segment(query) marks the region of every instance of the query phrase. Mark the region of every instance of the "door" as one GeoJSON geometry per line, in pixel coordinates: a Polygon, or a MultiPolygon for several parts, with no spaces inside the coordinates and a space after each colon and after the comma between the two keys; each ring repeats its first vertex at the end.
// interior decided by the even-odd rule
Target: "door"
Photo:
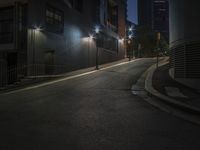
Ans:
{"type": "Polygon", "coordinates": [[[54,74],[54,52],[52,51],[48,52],[46,52],[45,55],[45,73],[46,75],[50,75],[54,74]]]}
{"type": "Polygon", "coordinates": [[[2,52],[0,52],[0,88],[3,87],[5,87],[7,83],[7,63],[6,60],[7,62],[6,57],[6,53],[2,52]]]}
{"type": "Polygon", "coordinates": [[[8,75],[8,84],[11,84],[17,81],[17,53],[8,53],[7,56],[7,61],[8,75]]]}

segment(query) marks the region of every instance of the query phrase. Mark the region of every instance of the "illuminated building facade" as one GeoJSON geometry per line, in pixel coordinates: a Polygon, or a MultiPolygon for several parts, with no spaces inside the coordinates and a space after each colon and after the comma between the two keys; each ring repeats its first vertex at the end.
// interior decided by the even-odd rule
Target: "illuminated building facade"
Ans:
{"type": "Polygon", "coordinates": [[[13,82],[26,76],[41,75],[58,74],[77,69],[94,66],[96,57],[96,40],[90,38],[95,36],[95,28],[100,28],[100,34],[98,35],[99,59],[100,64],[117,60],[123,59],[125,54],[123,45],[119,45],[118,39],[125,36],[126,10],[126,0],[7,0],[0,2],[0,67],[4,68],[0,75],[1,80],[0,83],[5,84],[13,82]],[[8,79],[10,71],[14,67],[12,78],[8,79]]]}

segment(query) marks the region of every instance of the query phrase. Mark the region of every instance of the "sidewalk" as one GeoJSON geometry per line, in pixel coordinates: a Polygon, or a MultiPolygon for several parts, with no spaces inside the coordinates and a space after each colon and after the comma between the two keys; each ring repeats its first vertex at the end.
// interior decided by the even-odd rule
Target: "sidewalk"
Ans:
{"type": "MultiPolygon", "coordinates": [[[[51,75],[35,76],[25,77],[27,78],[23,79],[19,82],[17,82],[11,85],[9,85],[5,87],[0,89],[0,94],[16,90],[25,88],[29,86],[34,85],[41,84],[46,82],[53,81],[59,79],[66,78],[64,77],[69,77],[94,71],[96,70],[94,65],[94,67],[91,67],[77,70],[58,75],[51,75]]],[[[114,66],[120,64],[118,65],[125,63],[132,62],[127,58],[122,60],[121,60],[105,64],[99,65],[99,70],[114,66]]],[[[133,59],[132,61],[134,61],[133,59]]]]}
{"type": "MultiPolygon", "coordinates": [[[[156,65],[155,65],[148,69],[145,81],[145,90],[152,96],[159,100],[158,103],[163,102],[161,103],[169,105],[172,109],[176,109],[188,114],[196,116],[198,119],[198,124],[200,124],[200,117],[199,119],[200,111],[200,101],[199,103],[200,94],[185,86],[179,83],[172,79],[169,75],[169,63],[168,61],[164,61],[159,64],[160,67],[157,70],[156,65]]],[[[169,108],[168,112],[172,111],[169,108]]],[[[161,107],[159,106],[162,110],[162,105],[161,107]]]]}
{"type": "Polygon", "coordinates": [[[155,89],[162,94],[173,99],[173,100],[195,108],[200,109],[200,94],[196,91],[179,83],[172,79],[169,75],[169,64],[162,66],[154,72],[152,80],[152,84],[155,89]]]}
{"type": "MultiPolygon", "coordinates": [[[[145,89],[138,92],[139,96],[152,105],[159,109],[175,116],[196,124],[200,125],[200,93],[194,90],[179,83],[170,77],[169,72],[169,62],[168,60],[164,60],[159,63],[159,68],[157,69],[156,65],[154,65],[147,70],[138,81],[136,85],[140,87],[146,86],[145,87],[145,89]]],[[[134,86],[132,90],[134,91],[134,86]]]]}

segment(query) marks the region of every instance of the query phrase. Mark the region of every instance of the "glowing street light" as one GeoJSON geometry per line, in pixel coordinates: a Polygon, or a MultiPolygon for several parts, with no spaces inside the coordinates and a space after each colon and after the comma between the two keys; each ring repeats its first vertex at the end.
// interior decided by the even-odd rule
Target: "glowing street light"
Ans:
{"type": "Polygon", "coordinates": [[[96,41],[95,39],[96,43],[96,70],[99,70],[99,54],[98,43],[98,39],[100,31],[100,27],[99,26],[95,26],[95,30],[96,36],[95,35],[96,41]]]}
{"type": "Polygon", "coordinates": [[[41,28],[39,27],[34,30],[38,32],[41,31],[41,28]]]}
{"type": "Polygon", "coordinates": [[[122,38],[118,40],[120,42],[118,43],[123,43],[125,39],[123,38],[122,38]]]}
{"type": "Polygon", "coordinates": [[[33,30],[35,31],[33,32],[38,32],[42,31],[42,30],[41,26],[34,26],[33,30]]]}
{"type": "Polygon", "coordinates": [[[95,39],[94,38],[94,37],[91,33],[89,36],[90,41],[91,40],[95,39]]]}
{"type": "Polygon", "coordinates": [[[129,29],[129,31],[133,31],[133,27],[131,26],[129,29]]]}
{"type": "Polygon", "coordinates": [[[131,38],[134,36],[130,35],[128,37],[129,39],[133,39],[131,38]]]}
{"type": "Polygon", "coordinates": [[[95,33],[98,34],[99,34],[100,30],[100,28],[101,27],[97,26],[95,28],[95,33]]]}
{"type": "Polygon", "coordinates": [[[159,60],[159,51],[160,47],[161,33],[159,32],[157,32],[157,68],[158,70],[159,60]]]}

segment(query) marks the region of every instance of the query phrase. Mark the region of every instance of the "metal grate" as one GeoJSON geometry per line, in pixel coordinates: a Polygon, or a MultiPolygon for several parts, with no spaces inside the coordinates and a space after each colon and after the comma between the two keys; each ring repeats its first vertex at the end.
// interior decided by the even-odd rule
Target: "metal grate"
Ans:
{"type": "Polygon", "coordinates": [[[172,69],[173,68],[175,68],[175,78],[200,78],[200,42],[191,42],[189,43],[181,44],[181,45],[171,48],[170,61],[172,69]]]}
{"type": "Polygon", "coordinates": [[[189,78],[200,78],[200,42],[193,42],[186,45],[186,69],[187,67],[186,73],[186,77],[189,78]]]}
{"type": "Polygon", "coordinates": [[[177,46],[174,50],[174,58],[175,62],[174,60],[175,74],[175,78],[185,78],[185,46],[184,44],[182,45],[177,46]]]}
{"type": "Polygon", "coordinates": [[[175,57],[174,54],[175,49],[173,48],[171,48],[170,51],[170,67],[173,68],[175,67],[174,60],[175,62],[174,57],[175,57]]]}

